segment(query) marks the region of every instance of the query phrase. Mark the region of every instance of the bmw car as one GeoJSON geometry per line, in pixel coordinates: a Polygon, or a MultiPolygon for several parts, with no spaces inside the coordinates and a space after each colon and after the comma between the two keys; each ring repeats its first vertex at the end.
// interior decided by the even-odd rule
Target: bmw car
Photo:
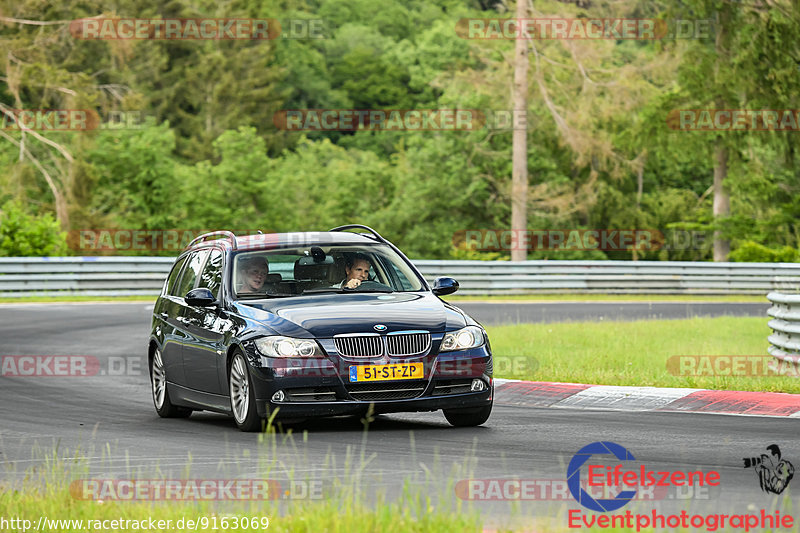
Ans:
{"type": "Polygon", "coordinates": [[[210,232],[193,240],[175,261],[154,307],[147,354],[155,409],[160,417],[185,417],[202,410],[229,414],[242,431],[262,431],[267,420],[442,410],[447,421],[454,426],[478,426],[490,417],[493,399],[492,353],[485,329],[467,314],[439,298],[458,290],[458,281],[448,277],[435,278],[432,286],[398,248],[365,225],[346,225],[323,232],[257,234],[238,237],[227,231],[210,232]]]}

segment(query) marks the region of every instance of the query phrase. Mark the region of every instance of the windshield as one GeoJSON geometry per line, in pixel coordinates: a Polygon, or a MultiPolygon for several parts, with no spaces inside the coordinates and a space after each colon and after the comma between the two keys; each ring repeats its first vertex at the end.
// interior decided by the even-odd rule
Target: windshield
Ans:
{"type": "Polygon", "coordinates": [[[242,252],[235,256],[233,266],[233,287],[239,299],[293,296],[330,293],[371,292],[405,292],[422,290],[422,284],[414,272],[396,252],[386,245],[315,245],[311,246],[242,252]]]}

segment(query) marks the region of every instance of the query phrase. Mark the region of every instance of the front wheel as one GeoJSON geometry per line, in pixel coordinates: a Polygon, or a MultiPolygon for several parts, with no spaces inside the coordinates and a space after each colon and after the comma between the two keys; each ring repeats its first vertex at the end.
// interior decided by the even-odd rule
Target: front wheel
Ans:
{"type": "Polygon", "coordinates": [[[492,402],[486,406],[478,408],[460,409],[443,409],[443,413],[448,422],[452,425],[458,427],[472,427],[481,425],[487,421],[492,411],[492,402]]]}
{"type": "Polygon", "coordinates": [[[247,432],[259,431],[262,426],[262,420],[258,415],[254,393],[246,361],[241,352],[237,351],[231,362],[229,376],[229,388],[232,412],[236,423],[240,430],[247,432]]]}
{"type": "Polygon", "coordinates": [[[154,405],[159,416],[165,418],[185,418],[191,415],[192,411],[191,409],[180,407],[173,405],[169,397],[167,386],[166,374],[160,349],[156,348],[153,355],[150,365],[150,375],[154,405]]]}

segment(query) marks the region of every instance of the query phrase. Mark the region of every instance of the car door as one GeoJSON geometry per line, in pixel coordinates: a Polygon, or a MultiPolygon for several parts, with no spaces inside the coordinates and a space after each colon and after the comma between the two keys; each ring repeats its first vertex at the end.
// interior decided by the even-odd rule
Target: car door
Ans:
{"type": "Polygon", "coordinates": [[[180,385],[185,385],[186,381],[183,367],[182,348],[186,336],[182,333],[183,327],[181,316],[183,310],[182,299],[177,292],[179,287],[183,269],[189,256],[187,255],[178,259],[174,265],[166,282],[162,297],[158,299],[153,312],[153,325],[160,327],[161,331],[158,336],[161,340],[161,355],[168,381],[180,385]]]}
{"type": "Polygon", "coordinates": [[[177,311],[177,322],[175,332],[176,341],[180,346],[182,373],[185,377],[185,382],[180,384],[192,389],[197,389],[197,385],[192,380],[186,366],[186,346],[194,342],[187,326],[187,322],[192,309],[186,304],[185,299],[186,294],[195,287],[199,278],[205,259],[208,255],[208,249],[203,249],[191,253],[187,258],[180,281],[175,291],[176,295],[175,300],[177,311]]]}
{"type": "MultiPolygon", "coordinates": [[[[187,378],[194,389],[213,394],[225,394],[227,389],[226,380],[221,378],[224,374],[225,358],[224,334],[229,324],[226,313],[217,306],[205,307],[194,307],[186,305],[184,324],[189,338],[183,348],[184,366],[187,378]]],[[[222,280],[224,254],[219,248],[212,248],[201,272],[196,287],[206,287],[220,300],[222,280]]]]}

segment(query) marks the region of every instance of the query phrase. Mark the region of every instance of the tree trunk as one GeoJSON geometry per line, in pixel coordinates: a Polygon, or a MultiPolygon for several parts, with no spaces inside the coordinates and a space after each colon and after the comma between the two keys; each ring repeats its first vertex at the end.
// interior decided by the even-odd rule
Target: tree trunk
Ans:
{"type": "MultiPolygon", "coordinates": [[[[727,217],[730,213],[730,196],[724,181],[727,175],[728,148],[723,143],[721,139],[717,139],[715,149],[715,159],[713,189],[713,214],[715,221],[722,217],[727,217]]],[[[716,262],[722,262],[727,261],[730,250],[730,241],[722,238],[720,230],[715,230],[713,244],[713,260],[716,262]]]]}
{"type": "MultiPolygon", "coordinates": [[[[639,218],[639,212],[641,208],[641,202],[643,194],[643,175],[644,163],[642,162],[639,166],[637,170],[637,192],[636,197],[637,219],[639,218]]],[[[632,260],[637,262],[638,258],[638,251],[635,246],[632,250],[632,260]]]]}
{"type": "MultiPolygon", "coordinates": [[[[527,40],[521,31],[515,43],[515,69],[513,91],[513,112],[512,165],[512,211],[511,222],[512,232],[517,236],[516,243],[526,242],[527,238],[522,240],[523,232],[527,231],[527,199],[528,183],[527,160],[527,77],[528,67],[527,40]]],[[[511,261],[523,261],[527,259],[527,250],[517,245],[511,250],[511,261]]],[[[527,0],[517,0],[517,8],[516,17],[519,22],[527,16],[527,0]]]]}
{"type": "MultiPolygon", "coordinates": [[[[718,136],[714,148],[713,211],[713,217],[716,224],[723,217],[727,217],[730,213],[730,200],[729,193],[724,182],[727,175],[728,149],[718,136]]],[[[716,60],[714,67],[714,76],[715,84],[720,85],[720,69],[728,65],[729,57],[725,46],[727,37],[726,31],[728,23],[725,11],[718,11],[716,16],[717,22],[717,29],[715,42],[716,60]]],[[[730,241],[723,239],[720,230],[715,230],[713,238],[713,261],[718,262],[727,261],[730,250],[730,241]]],[[[716,110],[728,109],[727,103],[719,94],[715,99],[716,110]]]]}

